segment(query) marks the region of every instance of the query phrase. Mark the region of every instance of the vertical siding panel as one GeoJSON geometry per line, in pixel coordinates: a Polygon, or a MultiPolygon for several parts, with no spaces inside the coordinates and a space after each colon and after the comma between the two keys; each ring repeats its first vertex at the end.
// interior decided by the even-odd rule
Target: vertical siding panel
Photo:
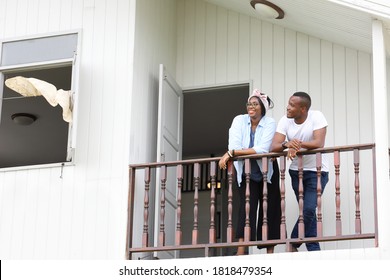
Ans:
{"type": "Polygon", "coordinates": [[[297,70],[296,68],[297,74],[297,91],[302,91],[309,92],[309,65],[308,42],[308,36],[304,34],[300,33],[297,33],[297,70]]]}
{"type": "Polygon", "coordinates": [[[227,54],[228,42],[228,32],[227,28],[228,24],[228,17],[227,10],[221,7],[217,7],[217,32],[216,65],[216,84],[223,83],[227,81],[227,58],[228,52],[227,54]]]}
{"type": "Polygon", "coordinates": [[[39,0],[35,0],[31,1],[26,0],[27,3],[28,1],[28,19],[26,29],[27,27],[26,33],[29,34],[35,34],[41,32],[39,31],[38,30],[38,24],[40,15],[40,11],[39,0]]]}
{"type": "Polygon", "coordinates": [[[326,41],[321,41],[321,101],[322,107],[321,109],[325,116],[328,122],[328,126],[326,140],[326,146],[334,146],[335,139],[334,138],[334,133],[335,129],[334,124],[336,120],[334,118],[334,92],[333,69],[333,47],[331,43],[326,41]]]}
{"type": "Polygon", "coordinates": [[[97,217],[98,210],[97,199],[98,201],[99,181],[97,180],[88,180],[86,183],[84,201],[84,207],[83,212],[85,217],[82,231],[83,235],[81,247],[82,249],[82,259],[96,259],[96,246],[98,246],[97,239],[97,221],[100,217],[97,217]]]}
{"type": "Polygon", "coordinates": [[[72,29],[72,14],[73,2],[71,1],[60,1],[59,6],[60,13],[59,16],[59,29],[62,30],[72,29]],[[71,2],[72,4],[68,3],[71,2]]]}
{"type": "Polygon", "coordinates": [[[347,143],[346,130],[347,123],[346,109],[346,99],[345,92],[346,88],[345,81],[345,72],[346,68],[345,61],[345,49],[341,46],[335,44],[333,48],[334,54],[333,60],[334,66],[333,70],[334,80],[334,88],[335,104],[334,102],[335,110],[335,129],[338,133],[335,136],[335,145],[343,145],[347,143]]]}
{"type": "Polygon", "coordinates": [[[108,246],[108,231],[110,227],[109,214],[109,198],[111,195],[111,191],[114,191],[115,187],[110,185],[110,179],[103,179],[99,181],[96,191],[97,193],[96,212],[95,241],[95,251],[93,257],[97,259],[103,258],[106,256],[109,249],[108,246]]]}
{"type": "Polygon", "coordinates": [[[61,195],[61,199],[60,203],[61,205],[59,214],[60,218],[59,225],[59,234],[58,238],[59,242],[58,247],[58,259],[71,259],[71,250],[72,246],[71,242],[73,223],[72,214],[74,203],[73,196],[74,198],[75,188],[73,183],[74,173],[74,167],[64,169],[62,175],[61,195]]]}
{"type": "Polygon", "coordinates": [[[205,52],[205,59],[204,57],[205,65],[205,70],[204,68],[205,76],[204,74],[205,80],[205,84],[212,84],[216,82],[216,48],[217,28],[216,30],[217,22],[217,9],[215,5],[210,5],[208,2],[206,5],[206,17],[205,52]]]}
{"type": "Polygon", "coordinates": [[[371,67],[372,65],[371,56],[366,53],[358,52],[358,90],[359,108],[358,108],[360,123],[360,131],[359,138],[361,143],[369,143],[373,142],[374,129],[372,124],[373,122],[373,117],[372,90],[372,85],[367,77],[372,77],[372,71],[371,67]]]}
{"type": "Polygon", "coordinates": [[[273,91],[268,93],[274,102],[274,109],[270,111],[271,115],[278,116],[277,121],[285,112],[287,101],[284,97],[285,85],[285,37],[284,28],[274,26],[274,30],[273,43],[274,47],[273,60],[273,91]]]}
{"type": "Polygon", "coordinates": [[[111,167],[113,164],[111,161],[112,153],[116,146],[113,145],[113,131],[116,114],[114,107],[116,93],[119,92],[117,88],[118,83],[115,83],[116,69],[116,57],[115,46],[120,43],[117,41],[116,32],[118,26],[117,17],[117,0],[113,1],[106,0],[104,33],[103,54],[103,60],[105,80],[103,87],[102,101],[100,110],[99,110],[102,116],[101,131],[100,157],[99,176],[102,178],[106,178],[110,177],[111,171],[111,167]]]}
{"type": "Polygon", "coordinates": [[[48,16],[49,27],[48,28],[49,31],[52,32],[58,31],[60,27],[61,13],[61,0],[51,0],[50,3],[50,9],[47,16],[48,16]]]}
{"type": "Polygon", "coordinates": [[[238,44],[239,42],[238,49],[238,68],[237,66],[238,72],[238,81],[244,81],[248,80],[249,76],[250,68],[250,20],[249,16],[239,15],[239,25],[238,44]]]}
{"type": "Polygon", "coordinates": [[[0,4],[2,8],[0,10],[0,38],[4,38],[6,36],[4,35],[6,28],[5,29],[6,24],[7,6],[7,2],[5,1],[0,2],[0,4]]]}
{"type": "Polygon", "coordinates": [[[93,47],[90,51],[94,59],[91,62],[91,94],[89,102],[90,106],[90,116],[88,140],[88,165],[87,178],[95,178],[99,177],[99,164],[101,159],[100,156],[102,141],[101,143],[102,129],[102,114],[101,110],[103,105],[103,89],[106,81],[104,78],[105,73],[104,56],[104,45],[106,33],[104,28],[106,23],[105,12],[106,7],[104,0],[102,0],[94,5],[93,26],[89,32],[93,32],[92,42],[93,47]]]}
{"type": "Polygon", "coordinates": [[[320,52],[321,54],[320,45],[320,40],[316,38],[310,37],[308,43],[309,48],[308,49],[308,63],[309,67],[308,74],[309,84],[308,88],[309,88],[308,92],[312,97],[312,108],[320,110],[322,109],[321,104],[321,60],[320,52]]]}
{"type": "Polygon", "coordinates": [[[72,198],[72,207],[70,211],[72,222],[71,228],[70,243],[70,259],[83,259],[84,239],[84,223],[86,219],[85,205],[85,201],[86,191],[87,187],[85,182],[86,172],[86,168],[78,168],[75,173],[75,178],[77,178],[77,183],[75,182],[73,188],[74,190],[72,198]]]}
{"type": "Polygon", "coordinates": [[[38,17],[38,22],[37,26],[38,32],[42,33],[47,32],[50,30],[49,14],[51,1],[49,0],[39,0],[38,4],[39,8],[38,17]]]}
{"type": "Polygon", "coordinates": [[[18,19],[16,24],[15,25],[15,33],[18,34],[25,34],[28,27],[28,22],[27,24],[28,16],[28,10],[30,5],[28,1],[26,4],[26,1],[15,1],[17,4],[17,15],[16,17],[14,13],[14,17],[18,19]]]}
{"type": "Polygon", "coordinates": [[[205,69],[205,36],[206,16],[205,11],[206,7],[205,2],[201,1],[197,1],[195,8],[195,20],[196,24],[195,27],[194,58],[194,84],[204,84],[205,80],[205,75],[204,77],[205,69]]]}
{"type": "Polygon", "coordinates": [[[42,33],[45,31],[39,31],[38,24],[38,19],[40,15],[40,7],[37,1],[25,1],[28,2],[28,15],[27,30],[27,34],[31,34],[42,33]]]}
{"type": "Polygon", "coordinates": [[[50,170],[50,187],[48,199],[48,215],[47,224],[49,225],[47,228],[47,233],[46,258],[49,259],[54,259],[58,258],[59,240],[60,230],[61,216],[60,216],[62,204],[61,205],[62,197],[62,191],[63,187],[61,177],[61,168],[54,168],[50,170]]]}
{"type": "Polygon", "coordinates": [[[267,22],[263,22],[262,27],[262,48],[261,46],[262,52],[262,62],[261,66],[262,66],[261,72],[262,80],[261,88],[264,92],[268,93],[269,92],[273,92],[272,86],[273,82],[273,46],[273,25],[267,22]]]}
{"type": "Polygon", "coordinates": [[[99,184],[98,178],[100,178],[100,165],[103,164],[101,147],[107,145],[107,143],[102,142],[104,114],[102,110],[104,103],[104,94],[103,90],[106,84],[110,80],[105,78],[105,75],[109,75],[106,69],[107,65],[104,64],[105,60],[105,40],[108,35],[105,27],[107,23],[106,12],[107,7],[105,0],[102,0],[94,3],[93,42],[94,48],[91,50],[94,58],[92,65],[92,85],[91,89],[92,95],[90,101],[91,110],[90,113],[91,122],[89,124],[90,131],[88,137],[88,156],[87,179],[85,197],[85,217],[83,229],[83,258],[96,258],[96,243],[98,239],[97,226],[98,219],[97,215],[99,192],[98,188],[99,184]]]}
{"type": "Polygon", "coordinates": [[[33,259],[35,255],[36,247],[35,242],[37,233],[39,234],[37,227],[37,212],[38,202],[36,198],[39,191],[39,170],[30,170],[26,173],[28,174],[26,188],[26,197],[27,197],[25,209],[24,230],[21,234],[20,240],[23,245],[23,251],[19,258],[29,259],[33,259]]]}
{"type": "Polygon", "coordinates": [[[40,169],[39,174],[38,188],[37,190],[35,199],[37,200],[36,225],[36,231],[34,243],[35,244],[34,257],[36,259],[45,259],[47,251],[48,229],[50,225],[48,223],[48,218],[50,209],[49,207],[50,187],[51,189],[50,178],[50,169],[40,169]]]}
{"type": "Polygon", "coordinates": [[[359,143],[359,133],[360,135],[359,126],[360,122],[359,113],[359,91],[358,84],[359,86],[358,74],[358,70],[357,51],[349,49],[346,49],[346,105],[347,123],[346,130],[348,137],[346,144],[350,144],[359,143]]]}
{"type": "Polygon", "coordinates": [[[286,105],[291,94],[297,90],[297,49],[296,36],[296,32],[287,29],[285,33],[285,94],[284,98],[286,101],[286,105]]]}
{"type": "MultiPolygon", "coordinates": [[[[71,28],[81,28],[83,25],[83,8],[85,0],[83,1],[76,0],[72,0],[71,9],[71,13],[68,18],[64,19],[65,20],[69,20],[71,28]]],[[[68,1],[66,5],[70,5],[68,1]]]]}
{"type": "Polygon", "coordinates": [[[3,30],[4,37],[15,37],[16,31],[16,26],[18,26],[17,17],[15,16],[17,13],[18,5],[17,7],[18,2],[16,1],[8,1],[6,2],[5,15],[4,17],[5,19],[3,28],[4,32],[3,30]]]}
{"type": "Polygon", "coordinates": [[[83,94],[78,95],[79,107],[83,110],[82,117],[78,118],[77,151],[76,158],[79,163],[85,163],[77,166],[74,172],[75,176],[73,188],[74,189],[71,213],[72,222],[70,240],[70,258],[75,259],[82,259],[84,247],[84,224],[87,219],[85,209],[87,190],[86,180],[89,175],[89,161],[88,157],[89,151],[89,135],[93,127],[89,125],[91,118],[91,102],[93,80],[94,50],[96,47],[93,40],[94,36],[94,6],[95,4],[93,0],[84,0],[79,7],[82,12],[83,23],[82,44],[82,49],[80,57],[81,61],[80,65],[85,65],[85,69],[80,69],[80,74],[82,81],[79,86],[79,92],[83,94]]]}
{"type": "Polygon", "coordinates": [[[256,19],[251,18],[250,23],[250,77],[253,81],[253,88],[259,88],[261,91],[261,86],[262,82],[261,78],[262,52],[262,22],[256,19]]]}
{"type": "Polygon", "coordinates": [[[183,70],[186,74],[183,81],[183,86],[193,84],[194,78],[194,48],[195,40],[194,36],[195,32],[195,16],[193,12],[195,9],[195,0],[189,0],[185,2],[185,8],[184,12],[185,12],[184,24],[186,32],[184,34],[184,42],[183,46],[184,50],[184,58],[186,63],[184,65],[183,70]]]}
{"type": "MultiPolygon", "coordinates": [[[[161,28],[163,29],[161,33],[162,36],[160,38],[162,47],[159,51],[159,58],[167,67],[170,71],[171,74],[174,78],[176,75],[176,51],[177,53],[176,42],[177,25],[176,16],[176,0],[169,0],[169,1],[161,3],[161,28]],[[169,38],[169,40],[166,39],[169,38]]],[[[204,45],[204,32],[202,40],[204,45]]],[[[204,60],[204,55],[200,58],[204,60]]]]}
{"type": "MultiPolygon", "coordinates": [[[[123,83],[123,81],[128,81],[128,71],[131,67],[129,58],[133,48],[129,48],[132,34],[128,27],[130,22],[129,16],[130,17],[129,9],[130,5],[128,0],[119,0],[117,9],[118,11],[118,23],[115,31],[117,38],[114,51],[116,52],[115,60],[116,70],[114,80],[116,87],[116,92],[113,112],[115,112],[116,118],[113,124],[113,132],[111,136],[114,143],[114,147],[127,147],[126,141],[127,137],[126,132],[123,128],[126,125],[129,113],[128,106],[129,108],[129,91],[130,93],[129,83],[123,83]]],[[[127,165],[127,157],[123,157],[124,151],[120,149],[113,149],[111,162],[113,163],[111,167],[110,173],[113,178],[118,178],[124,175],[123,172],[128,172],[127,168],[123,168],[123,160],[127,165]]]]}
{"type": "Polygon", "coordinates": [[[186,29],[184,25],[185,15],[184,11],[185,1],[178,1],[177,6],[177,39],[176,37],[177,44],[176,65],[176,79],[179,84],[183,86],[184,84],[184,78],[186,74],[184,71],[184,66],[186,62],[185,60],[184,51],[185,51],[184,44],[184,38],[186,31],[185,32],[186,29]]]}
{"type": "Polygon", "coordinates": [[[12,220],[12,226],[10,229],[12,233],[10,246],[11,248],[11,255],[10,255],[12,259],[17,259],[23,252],[23,246],[21,238],[21,233],[24,232],[24,221],[26,206],[26,199],[27,201],[26,193],[27,177],[25,172],[15,172],[15,182],[13,187],[14,189],[14,198],[12,202],[13,211],[12,220]]]}
{"type": "Polygon", "coordinates": [[[12,255],[11,245],[12,241],[14,235],[12,231],[13,225],[13,219],[15,208],[14,210],[15,190],[15,185],[16,177],[15,172],[9,172],[4,175],[3,181],[4,185],[4,189],[2,191],[1,203],[1,207],[2,219],[0,225],[0,254],[2,257],[2,259],[12,255]]]}
{"type": "Polygon", "coordinates": [[[238,77],[239,55],[239,14],[235,12],[228,11],[228,18],[227,49],[227,82],[237,81],[238,77]]]}

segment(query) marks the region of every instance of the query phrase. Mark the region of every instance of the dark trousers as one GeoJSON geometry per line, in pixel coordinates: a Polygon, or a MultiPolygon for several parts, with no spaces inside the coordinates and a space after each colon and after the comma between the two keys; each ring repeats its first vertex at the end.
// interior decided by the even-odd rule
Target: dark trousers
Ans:
{"type": "MultiPolygon", "coordinates": [[[[303,207],[304,225],[305,237],[317,237],[317,218],[316,214],[317,202],[317,172],[313,171],[303,171],[303,207]]],[[[289,170],[291,178],[292,186],[297,200],[299,203],[299,171],[289,170]]],[[[320,244],[317,242],[310,242],[305,244],[308,251],[315,251],[320,250],[320,244]]],[[[321,194],[322,194],[328,181],[328,172],[321,172],[321,188],[322,186],[321,194]]],[[[298,238],[298,220],[297,220],[291,234],[291,238],[298,238]]],[[[301,245],[298,244],[294,247],[298,247],[301,245]]]]}
{"type": "MultiPolygon", "coordinates": [[[[272,184],[267,183],[268,197],[267,219],[268,225],[268,239],[280,239],[280,223],[281,215],[280,200],[281,202],[279,183],[279,170],[277,161],[275,160],[273,164],[274,173],[271,179],[272,184]]],[[[257,182],[250,180],[250,209],[249,216],[251,232],[250,236],[250,240],[262,240],[263,207],[263,181],[257,182]]],[[[246,182],[244,179],[238,189],[240,202],[238,214],[238,221],[236,231],[236,238],[244,238],[244,231],[246,215],[245,211],[246,199],[245,195],[246,189],[246,182]]]]}

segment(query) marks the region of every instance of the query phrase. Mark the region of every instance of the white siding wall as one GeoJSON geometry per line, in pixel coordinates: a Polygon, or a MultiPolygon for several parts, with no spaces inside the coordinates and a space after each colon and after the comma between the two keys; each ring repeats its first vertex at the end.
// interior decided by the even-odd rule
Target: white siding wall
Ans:
{"type": "Polygon", "coordinates": [[[0,5],[0,38],[5,39],[26,36],[44,35],[54,32],[81,30],[81,44],[79,85],[77,94],[79,98],[77,132],[76,160],[74,166],[66,166],[62,172],[60,167],[40,169],[0,172],[0,259],[123,259],[125,255],[125,241],[127,210],[128,168],[128,140],[130,124],[130,96],[132,80],[133,41],[135,0],[86,0],[82,1],[42,0],[1,0],[0,5]]]}
{"type": "MultiPolygon", "coordinates": [[[[240,82],[251,80],[254,88],[258,88],[271,96],[275,103],[275,108],[269,112],[277,121],[284,114],[288,98],[296,91],[306,91],[312,96],[312,109],[322,110],[329,123],[326,146],[337,146],[373,142],[372,85],[371,54],[348,48],[294,31],[201,1],[193,0],[181,0],[178,6],[177,80],[185,88],[240,82]]],[[[341,175],[343,232],[353,232],[354,226],[352,213],[354,188],[353,159],[343,155],[341,175]],[[348,164],[349,174],[345,174],[348,164]]],[[[324,227],[325,233],[334,232],[335,217],[334,194],[334,174],[331,169],[330,179],[323,197],[324,227]]],[[[289,234],[297,215],[297,206],[291,188],[287,188],[288,194],[287,209],[287,223],[289,234]]],[[[361,171],[365,171],[361,177],[361,186],[372,185],[372,170],[364,167],[364,163],[370,156],[362,154],[361,171]]],[[[363,228],[373,230],[372,205],[361,205],[364,207],[363,220],[363,228]]],[[[324,244],[326,248],[349,248],[366,242],[367,246],[374,245],[370,240],[352,243],[324,244]]],[[[366,193],[363,187],[362,196],[366,193]]]]}
{"type": "MultiPolygon", "coordinates": [[[[82,31],[76,158],[76,165],[64,168],[62,177],[60,168],[50,168],[0,172],[0,259],[119,259],[124,258],[127,209],[127,164],[154,161],[156,151],[157,87],[158,65],[163,62],[182,86],[187,87],[253,80],[253,85],[270,94],[277,105],[271,113],[276,120],[282,116],[288,98],[295,90],[307,90],[313,97],[313,107],[322,110],[329,121],[327,146],[372,142],[371,55],[314,38],[221,8],[202,1],[188,0],[141,0],[135,5],[136,0],[17,0],[0,0],[0,38],[4,39],[78,29],[82,31]]],[[[136,192],[136,201],[143,201],[143,194],[136,192]]],[[[140,223],[134,226],[140,233],[140,223]]]]}

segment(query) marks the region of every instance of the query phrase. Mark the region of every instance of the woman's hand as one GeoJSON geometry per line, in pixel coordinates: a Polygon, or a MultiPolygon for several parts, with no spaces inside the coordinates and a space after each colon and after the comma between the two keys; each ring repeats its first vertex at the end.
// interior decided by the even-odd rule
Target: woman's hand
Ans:
{"type": "Polygon", "coordinates": [[[225,153],[222,157],[219,162],[219,165],[220,169],[226,169],[227,167],[227,162],[229,161],[230,157],[228,154],[229,153],[225,153]]]}

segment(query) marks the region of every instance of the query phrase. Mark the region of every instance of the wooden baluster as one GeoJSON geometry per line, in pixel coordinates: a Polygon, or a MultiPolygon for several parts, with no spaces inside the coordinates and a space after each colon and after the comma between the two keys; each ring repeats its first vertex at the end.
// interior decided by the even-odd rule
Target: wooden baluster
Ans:
{"type": "Polygon", "coordinates": [[[335,177],[335,193],[336,213],[336,235],[338,236],[342,234],[341,223],[341,219],[340,200],[340,152],[335,150],[334,155],[335,177]]]}
{"type": "Polygon", "coordinates": [[[281,239],[284,240],[287,238],[286,233],[287,229],[286,228],[286,219],[285,210],[286,206],[285,195],[286,192],[285,187],[285,181],[286,161],[286,157],[281,155],[280,160],[280,174],[281,182],[280,186],[281,202],[281,216],[280,233],[281,239]]]}
{"type": "Polygon", "coordinates": [[[233,228],[232,217],[233,205],[232,207],[233,199],[233,194],[232,190],[233,180],[233,163],[232,161],[228,161],[227,173],[228,181],[228,212],[227,231],[227,242],[229,243],[233,242],[233,228]]]}
{"type": "Polygon", "coordinates": [[[354,161],[355,181],[355,203],[356,207],[355,214],[355,233],[357,234],[361,234],[361,225],[360,206],[360,190],[359,171],[360,159],[359,155],[359,151],[358,149],[354,149],[354,161]]]}
{"type": "Polygon", "coordinates": [[[216,242],[216,238],[215,217],[215,206],[216,194],[215,190],[216,186],[216,163],[217,162],[214,161],[210,162],[210,172],[211,190],[210,201],[211,199],[210,206],[210,220],[209,239],[209,243],[214,243],[216,242]]]}
{"type": "Polygon", "coordinates": [[[133,247],[133,227],[135,218],[134,215],[134,200],[135,186],[135,182],[136,168],[130,167],[129,168],[129,180],[128,201],[128,209],[127,230],[126,249],[126,253],[125,255],[126,259],[131,260],[132,258],[132,253],[128,250],[133,247]]]}
{"type": "Polygon", "coordinates": [[[198,190],[199,192],[200,172],[200,164],[195,162],[194,167],[194,218],[192,236],[192,244],[194,245],[198,243],[198,211],[199,195],[198,190]]]}
{"type": "Polygon", "coordinates": [[[322,154],[320,153],[316,153],[316,159],[317,179],[317,234],[318,238],[323,236],[322,217],[322,196],[321,198],[322,192],[321,176],[322,160],[322,154]]]}
{"type": "Polygon", "coordinates": [[[161,187],[160,206],[160,224],[159,239],[159,243],[158,241],[159,246],[165,246],[165,222],[164,224],[165,216],[165,195],[166,185],[167,167],[162,165],[160,170],[161,172],[160,183],[161,181],[161,187]]]}
{"type": "Polygon", "coordinates": [[[177,169],[177,180],[178,184],[177,197],[177,211],[176,209],[177,217],[176,230],[175,241],[175,245],[181,245],[182,238],[181,221],[181,213],[182,208],[181,207],[182,199],[181,195],[182,195],[183,175],[183,166],[178,164],[177,169]]]}
{"type": "Polygon", "coordinates": [[[149,209],[149,199],[150,179],[150,167],[146,167],[145,170],[144,180],[145,184],[144,201],[144,220],[143,229],[142,246],[144,247],[148,247],[148,229],[149,209]]]}
{"type": "Polygon", "coordinates": [[[244,163],[245,169],[245,177],[246,183],[245,188],[245,217],[244,236],[244,241],[250,241],[251,230],[250,223],[250,182],[251,164],[250,159],[245,159],[245,165],[244,163]]]}
{"type": "Polygon", "coordinates": [[[268,165],[268,158],[263,156],[262,160],[262,164],[263,182],[263,197],[262,195],[263,203],[263,210],[262,229],[262,240],[266,241],[267,239],[268,241],[268,220],[267,216],[268,204],[268,187],[267,183],[268,165]]]}
{"type": "Polygon", "coordinates": [[[302,155],[298,155],[298,176],[299,178],[298,195],[299,215],[298,220],[298,237],[303,239],[305,235],[304,230],[304,220],[303,209],[304,205],[303,194],[303,157],[302,155]]]}

